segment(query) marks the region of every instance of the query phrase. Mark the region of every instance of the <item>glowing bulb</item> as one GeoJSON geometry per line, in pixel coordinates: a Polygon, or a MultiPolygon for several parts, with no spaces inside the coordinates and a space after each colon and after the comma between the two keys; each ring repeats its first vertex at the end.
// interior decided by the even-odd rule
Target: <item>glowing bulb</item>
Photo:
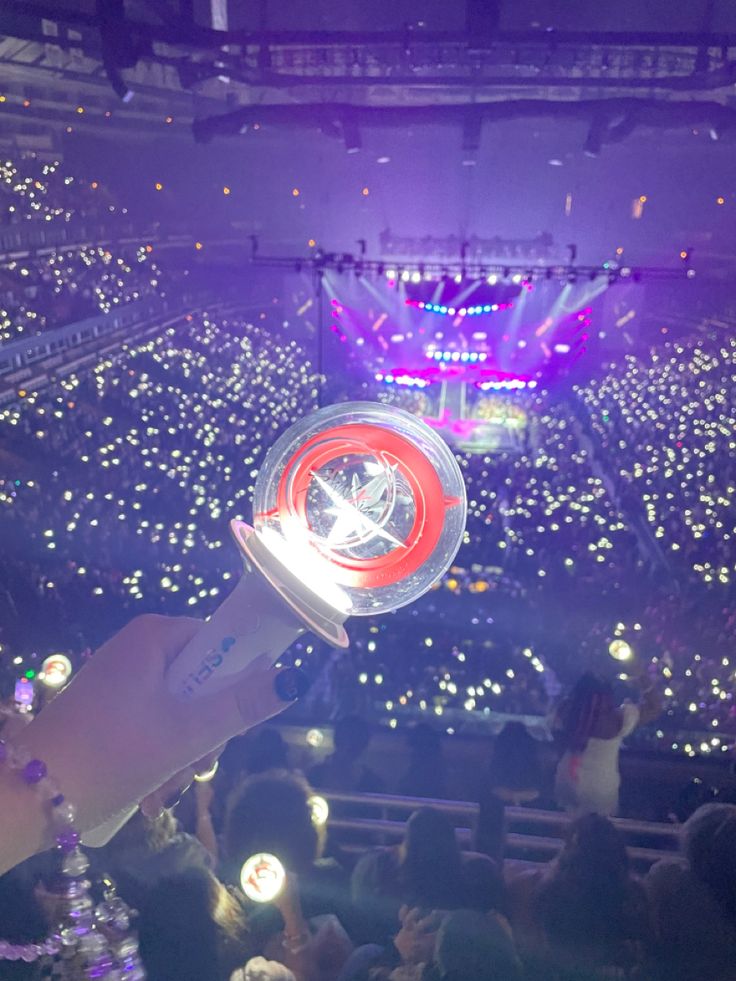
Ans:
{"type": "Polygon", "coordinates": [[[286,878],[286,872],[280,860],[269,853],[259,853],[250,857],[242,866],[240,877],[241,888],[246,896],[254,902],[261,903],[267,903],[273,901],[281,892],[284,886],[286,878]]]}
{"type": "Polygon", "coordinates": [[[194,774],[194,781],[201,783],[206,783],[211,781],[217,773],[219,766],[219,762],[217,759],[211,768],[204,772],[194,774]]]}
{"type": "Polygon", "coordinates": [[[609,645],[609,653],[611,657],[619,661],[626,661],[631,659],[633,655],[633,651],[630,645],[624,640],[619,638],[612,641],[609,645]]]}
{"type": "Polygon", "coordinates": [[[305,738],[308,745],[313,748],[318,748],[322,746],[325,739],[323,731],[319,729],[313,728],[308,731],[305,738]]]}
{"type": "Polygon", "coordinates": [[[62,654],[52,654],[44,660],[40,676],[41,681],[46,685],[52,688],[61,688],[67,683],[72,673],[72,664],[68,657],[62,654]]]}
{"type": "Polygon", "coordinates": [[[319,827],[324,826],[327,822],[329,814],[329,807],[328,803],[324,797],[315,794],[310,796],[308,800],[308,805],[310,809],[312,821],[314,825],[319,827]]]}

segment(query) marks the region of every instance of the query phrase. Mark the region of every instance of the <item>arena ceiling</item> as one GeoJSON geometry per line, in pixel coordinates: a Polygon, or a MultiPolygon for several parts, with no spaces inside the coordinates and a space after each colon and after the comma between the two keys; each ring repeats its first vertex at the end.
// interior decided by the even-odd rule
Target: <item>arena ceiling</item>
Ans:
{"type": "Polygon", "coordinates": [[[728,1],[621,0],[613,9],[584,0],[503,2],[472,0],[459,4],[376,1],[370,4],[324,0],[307,5],[291,0],[225,4],[225,0],[130,0],[45,3],[6,0],[0,12],[3,139],[19,145],[50,142],[70,127],[91,132],[118,130],[142,137],[170,117],[174,126],[191,128],[200,142],[243,132],[256,125],[275,129],[305,127],[359,146],[361,127],[445,123],[461,127],[463,142],[471,148],[483,124],[527,117],[582,120],[587,124],[586,152],[595,156],[605,144],[623,141],[636,131],[664,133],[700,126],[714,139],[729,139],[736,128],[736,7],[728,1]]]}

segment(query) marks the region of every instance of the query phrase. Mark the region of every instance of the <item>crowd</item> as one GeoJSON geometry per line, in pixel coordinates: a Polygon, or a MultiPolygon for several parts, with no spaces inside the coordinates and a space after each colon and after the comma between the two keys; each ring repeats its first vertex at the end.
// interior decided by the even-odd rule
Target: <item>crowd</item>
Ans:
{"type": "Polygon", "coordinates": [[[108,223],[128,213],[111,190],[96,179],[84,179],[74,173],[61,161],[33,151],[16,157],[0,161],[0,223],[5,226],[43,223],[47,225],[78,223],[91,220],[108,223]]]}
{"type": "MultiPolygon", "coordinates": [[[[483,814],[489,795],[506,802],[532,799],[538,776],[533,755],[519,754],[519,734],[497,752],[477,782],[482,805],[470,850],[461,851],[451,820],[430,806],[411,813],[397,843],[366,849],[338,825],[327,830],[328,809],[321,792],[377,788],[374,774],[360,760],[365,741],[359,718],[345,718],[335,729],[335,752],[304,774],[294,768],[288,749],[275,730],[261,728],[232,742],[208,782],[195,782],[177,804],[157,815],[138,812],[105,846],[88,850],[90,881],[115,881],[119,896],[136,910],[141,955],[149,981],[498,981],[703,981],[731,981],[736,975],[736,806],[720,802],[695,809],[681,829],[681,854],[662,858],[642,876],[633,873],[622,833],[607,817],[588,812],[570,821],[562,850],[548,864],[532,865],[505,859],[503,825],[489,840],[483,814]]],[[[53,919],[54,891],[41,885],[49,860],[45,853],[0,878],[0,921],[15,940],[28,941],[44,934],[53,919]]],[[[57,964],[6,964],[4,977],[36,981],[64,961],[57,954],[57,964]]],[[[333,804],[344,818],[352,813],[347,805],[333,804]]],[[[407,775],[416,776],[414,760],[407,775]]]]}
{"type": "MultiPolygon", "coordinates": [[[[318,643],[300,642],[291,653],[317,677],[303,711],[318,720],[355,711],[376,714],[392,728],[413,717],[432,718],[450,734],[498,713],[546,716],[562,685],[588,666],[621,679],[646,672],[664,692],[664,711],[658,723],[633,737],[643,743],[690,754],[730,752],[736,731],[732,655],[736,617],[732,614],[733,442],[732,374],[736,343],[715,329],[692,341],[680,340],[623,360],[572,392],[518,391],[504,396],[527,428],[513,453],[456,452],[469,495],[466,536],[453,568],[422,600],[391,616],[352,619],[350,652],[337,655],[318,643]],[[625,640],[633,654],[631,663],[616,663],[607,653],[613,640],[625,640]]],[[[29,392],[0,410],[0,524],[5,560],[0,571],[0,680],[6,698],[20,675],[33,679],[46,653],[65,650],[75,665],[132,614],[143,610],[208,615],[224,597],[238,574],[237,554],[225,539],[228,518],[250,518],[250,494],[265,451],[278,433],[317,404],[317,372],[300,342],[311,330],[294,298],[292,316],[277,306],[257,320],[211,312],[154,340],[136,341],[82,373],[68,375],[40,393],[29,392]]],[[[160,263],[150,244],[123,248],[94,245],[8,261],[0,270],[0,344],[149,297],[176,294],[183,273],[160,263]]],[[[5,222],[103,222],[126,211],[99,181],[70,175],[60,163],[29,155],[0,164],[5,222]]],[[[423,416],[432,414],[427,393],[369,383],[362,396],[398,403],[423,416]]],[[[356,388],[337,371],[332,382],[349,398],[356,388]]]]}
{"type": "MultiPolygon", "coordinates": [[[[615,455],[623,475],[618,481],[611,465],[613,446],[602,441],[625,429],[612,402],[607,423],[595,419],[589,428],[570,403],[548,393],[515,393],[531,423],[522,453],[495,456],[457,452],[466,482],[469,507],[466,535],[455,565],[433,591],[404,612],[381,618],[356,618],[351,623],[351,649],[347,655],[327,651],[320,644],[300,643],[291,654],[319,675],[304,709],[318,719],[350,711],[376,712],[394,727],[413,715],[435,715],[449,732],[491,713],[546,715],[561,685],[586,666],[626,676],[633,666],[614,662],[608,655],[609,643],[623,637],[635,652],[635,673],[645,671],[659,680],[666,702],[660,723],[636,736],[641,741],[691,754],[728,752],[736,729],[729,650],[733,627],[726,582],[678,584],[663,573],[655,539],[637,521],[626,474],[635,473],[623,449],[615,455]]],[[[136,611],[209,614],[225,596],[238,572],[236,551],[226,543],[229,517],[250,518],[250,494],[265,451],[279,431],[316,405],[318,380],[306,356],[283,322],[273,315],[255,325],[239,317],[210,314],[152,340],[130,344],[89,371],[72,375],[1,410],[3,470],[0,472],[0,525],[6,552],[0,573],[0,663],[7,696],[16,676],[35,671],[47,652],[66,650],[76,662],[136,611]]],[[[728,480],[717,461],[728,455],[727,424],[708,432],[712,470],[701,478],[723,502],[728,480]]],[[[600,396],[597,382],[575,394],[590,408],[600,396]]],[[[646,490],[679,500],[673,483],[667,491],[646,490]]],[[[682,471],[684,500],[690,491],[688,471],[682,471]]],[[[635,372],[628,391],[645,389],[635,372]]],[[[651,465],[649,483],[666,478],[651,465]]],[[[599,384],[604,394],[619,372],[599,384]]]]}
{"type": "Polygon", "coordinates": [[[152,255],[153,247],[149,244],[126,248],[91,246],[74,246],[45,256],[11,260],[0,267],[0,344],[40,334],[49,329],[77,322],[96,315],[109,313],[128,303],[133,303],[145,298],[167,296],[166,277],[152,255]]]}
{"type": "Polygon", "coordinates": [[[0,264],[0,344],[36,335],[48,329],[73,323],[147,297],[164,296],[175,284],[173,269],[163,272],[153,253],[154,247],[149,243],[123,246],[113,243],[126,220],[128,209],[120,204],[115,194],[99,181],[72,175],[64,164],[30,153],[17,159],[0,161],[0,228],[9,225],[25,228],[66,226],[71,245],[7,259],[0,264]],[[112,238],[108,246],[88,243],[91,234],[112,238]]]}

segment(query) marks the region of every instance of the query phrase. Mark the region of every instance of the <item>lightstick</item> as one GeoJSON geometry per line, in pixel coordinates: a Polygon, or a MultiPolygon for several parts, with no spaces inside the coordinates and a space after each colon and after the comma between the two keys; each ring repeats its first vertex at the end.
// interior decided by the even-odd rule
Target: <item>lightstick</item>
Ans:
{"type": "Polygon", "coordinates": [[[310,810],[311,819],[313,824],[318,827],[324,826],[327,822],[329,815],[329,806],[327,800],[320,795],[314,794],[309,797],[307,802],[310,810]]]}
{"type": "Polygon", "coordinates": [[[49,656],[44,660],[39,677],[40,681],[47,686],[56,689],[62,688],[68,682],[73,670],[71,661],[66,655],[58,653],[49,656]]]}
{"type": "Polygon", "coordinates": [[[267,903],[273,901],[281,892],[286,882],[286,873],[283,865],[277,857],[267,853],[258,853],[246,860],[241,869],[240,880],[242,890],[247,897],[256,903],[267,903]]]}
{"type": "Polygon", "coordinates": [[[621,661],[630,660],[633,655],[633,651],[629,643],[621,638],[612,640],[608,648],[610,656],[616,660],[621,661]]]}
{"type": "Polygon", "coordinates": [[[253,527],[237,519],[230,522],[231,531],[244,560],[245,570],[236,587],[171,665],[168,674],[169,690],[184,699],[214,692],[230,683],[255,658],[265,654],[275,660],[306,629],[337,647],[347,647],[348,639],[343,625],[348,616],[374,614],[394,610],[417,599],[441,577],[457,553],[465,529],[466,499],[462,474],[447,444],[430,428],[410,413],[377,403],[355,402],[330,406],[312,413],[288,429],[272,446],[256,479],[253,504],[253,527]]]}

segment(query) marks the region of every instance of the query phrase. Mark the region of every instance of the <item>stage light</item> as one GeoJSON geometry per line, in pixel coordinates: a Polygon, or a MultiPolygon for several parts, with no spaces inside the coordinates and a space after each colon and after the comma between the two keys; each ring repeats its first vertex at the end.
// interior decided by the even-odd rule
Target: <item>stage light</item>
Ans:
{"type": "Polygon", "coordinates": [[[512,278],[512,283],[517,284],[521,283],[521,278],[522,280],[521,274],[515,273],[512,278]]]}
{"type": "Polygon", "coordinates": [[[463,122],[462,139],[461,147],[462,151],[462,164],[465,166],[474,166],[480,145],[482,125],[482,119],[478,112],[473,110],[468,110],[465,114],[463,122]]]}
{"type": "Polygon", "coordinates": [[[457,273],[454,277],[454,282],[457,284],[461,284],[463,279],[462,275],[461,273],[457,273]]]}
{"type": "Polygon", "coordinates": [[[397,276],[396,270],[392,268],[386,270],[386,278],[391,280],[395,280],[397,276]]]}
{"type": "Polygon", "coordinates": [[[489,285],[495,285],[497,281],[498,278],[496,274],[492,274],[488,276],[487,281],[489,285]]]}
{"type": "Polygon", "coordinates": [[[421,282],[421,273],[417,271],[416,271],[411,274],[411,282],[413,283],[417,283],[421,282]]]}
{"type": "Polygon", "coordinates": [[[450,316],[454,316],[456,313],[456,312],[455,308],[451,307],[449,308],[448,309],[448,313],[450,316]]]}

